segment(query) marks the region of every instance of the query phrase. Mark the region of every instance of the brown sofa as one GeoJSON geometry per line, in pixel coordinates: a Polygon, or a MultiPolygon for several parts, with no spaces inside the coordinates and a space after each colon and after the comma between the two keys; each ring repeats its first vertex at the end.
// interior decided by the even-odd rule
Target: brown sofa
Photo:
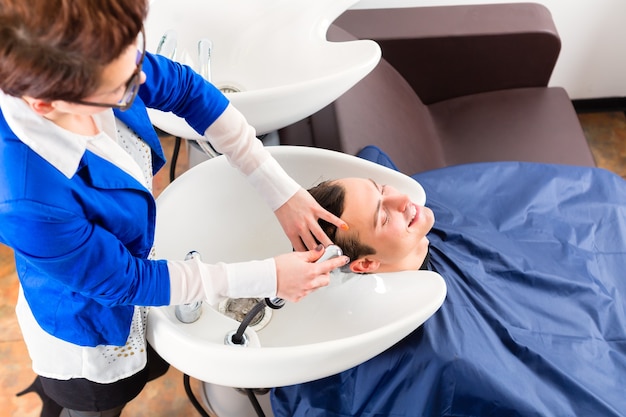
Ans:
{"type": "Polygon", "coordinates": [[[570,99],[563,88],[547,86],[560,50],[560,39],[549,12],[543,5],[528,3],[451,6],[346,11],[332,26],[328,35],[330,40],[372,39],[378,42],[383,52],[383,60],[368,76],[330,105],[306,119],[279,131],[281,144],[313,146],[355,154],[365,146],[376,145],[386,152],[404,173],[410,174],[441,167],[473,162],[516,160],[594,166],[594,160],[570,99]]]}

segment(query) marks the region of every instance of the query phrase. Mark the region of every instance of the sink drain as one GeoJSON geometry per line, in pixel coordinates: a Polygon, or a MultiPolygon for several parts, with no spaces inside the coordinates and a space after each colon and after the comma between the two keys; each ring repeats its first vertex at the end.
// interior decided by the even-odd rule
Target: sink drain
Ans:
{"type": "MultiPolygon", "coordinates": [[[[234,299],[231,298],[224,300],[220,303],[218,308],[221,313],[241,323],[249,312],[253,309],[253,307],[264,299],[258,298],[248,298],[234,299]]],[[[256,331],[260,330],[268,324],[272,315],[272,310],[268,307],[266,307],[253,319],[249,326],[251,328],[256,331]]]]}
{"type": "Polygon", "coordinates": [[[240,89],[230,85],[226,85],[219,87],[219,89],[222,93],[237,93],[242,91],[240,89]]]}

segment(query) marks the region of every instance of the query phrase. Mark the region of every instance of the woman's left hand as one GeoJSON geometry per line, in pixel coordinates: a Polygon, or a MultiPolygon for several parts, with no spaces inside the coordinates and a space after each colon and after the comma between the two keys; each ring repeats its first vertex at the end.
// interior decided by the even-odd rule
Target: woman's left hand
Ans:
{"type": "Polygon", "coordinates": [[[305,190],[302,187],[296,194],[274,212],[286,234],[290,240],[294,249],[298,251],[311,250],[315,248],[318,244],[315,239],[325,246],[325,247],[333,243],[318,224],[318,219],[323,219],[346,231],[348,226],[344,221],[321,207],[313,197],[305,190]]]}

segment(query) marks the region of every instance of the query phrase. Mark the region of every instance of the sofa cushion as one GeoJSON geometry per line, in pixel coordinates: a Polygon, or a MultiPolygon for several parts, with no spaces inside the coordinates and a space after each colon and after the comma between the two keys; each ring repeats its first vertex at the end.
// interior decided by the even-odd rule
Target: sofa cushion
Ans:
{"type": "Polygon", "coordinates": [[[447,166],[475,162],[502,161],[520,161],[554,163],[587,166],[595,166],[594,160],[572,104],[564,89],[557,87],[533,87],[504,90],[470,95],[444,101],[427,106],[435,123],[447,166]]]}

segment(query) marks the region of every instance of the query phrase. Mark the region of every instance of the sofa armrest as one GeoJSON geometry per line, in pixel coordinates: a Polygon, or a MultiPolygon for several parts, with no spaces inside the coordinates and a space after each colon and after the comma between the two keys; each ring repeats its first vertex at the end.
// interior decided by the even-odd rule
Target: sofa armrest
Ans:
{"type": "Polygon", "coordinates": [[[548,9],[537,3],[514,3],[459,6],[448,6],[359,10],[348,10],[333,23],[360,39],[371,39],[380,44],[385,59],[406,79],[424,103],[428,104],[464,95],[513,88],[547,86],[561,48],[560,38],[548,9]]]}

